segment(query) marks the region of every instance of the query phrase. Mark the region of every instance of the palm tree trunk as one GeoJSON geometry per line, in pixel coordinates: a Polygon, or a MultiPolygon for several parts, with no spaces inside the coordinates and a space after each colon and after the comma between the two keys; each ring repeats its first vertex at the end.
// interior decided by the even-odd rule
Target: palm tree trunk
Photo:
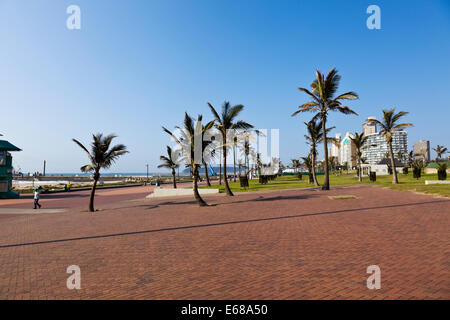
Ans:
{"type": "Polygon", "coordinates": [[[233,158],[234,174],[234,182],[236,182],[236,161],[235,150],[236,146],[234,144],[233,147],[233,158]]]}
{"type": "Polygon", "coordinates": [[[221,152],[219,155],[219,185],[223,184],[222,183],[222,161],[221,152]]]}
{"type": "Polygon", "coordinates": [[[176,183],[176,173],[174,168],[172,168],[173,183],[173,187],[174,189],[177,188],[176,183]]]}
{"type": "MultiPolygon", "coordinates": [[[[229,196],[233,196],[233,193],[232,193],[230,188],[229,188],[227,176],[227,167],[226,169],[227,163],[226,155],[227,149],[226,151],[226,146],[223,146],[223,171],[225,188],[226,194],[229,196]]],[[[225,139],[224,140],[225,142],[225,139]]]]}
{"type": "Polygon", "coordinates": [[[316,153],[314,148],[313,151],[311,153],[312,170],[312,174],[315,186],[320,186],[318,182],[316,173],[315,168],[316,161],[315,156],[316,153]]]}
{"type": "Polygon", "coordinates": [[[201,197],[198,191],[198,175],[199,177],[198,170],[198,165],[196,164],[194,164],[193,175],[193,187],[194,197],[196,200],[199,206],[207,206],[207,204],[201,197]]]}
{"type": "Polygon", "coordinates": [[[361,162],[359,158],[358,160],[358,174],[359,182],[362,182],[362,175],[361,166],[361,162]]]}
{"type": "Polygon", "coordinates": [[[389,151],[391,163],[391,165],[393,172],[393,179],[392,183],[394,184],[398,184],[398,181],[397,174],[395,166],[395,161],[393,155],[392,142],[388,142],[389,147],[389,151]]]}
{"type": "Polygon", "coordinates": [[[205,170],[205,177],[207,182],[207,186],[211,186],[210,180],[209,178],[208,169],[207,165],[205,161],[203,161],[203,163],[205,170]]]}
{"type": "Polygon", "coordinates": [[[97,183],[99,179],[100,178],[94,178],[94,182],[92,187],[90,195],[89,208],[89,212],[95,212],[94,205],[94,200],[96,188],[97,183]]]}
{"type": "Polygon", "coordinates": [[[328,190],[330,189],[329,182],[328,162],[328,150],[327,145],[326,126],[326,115],[322,115],[322,130],[323,134],[324,154],[324,162],[325,160],[324,167],[324,183],[322,187],[322,190],[328,190]]]}

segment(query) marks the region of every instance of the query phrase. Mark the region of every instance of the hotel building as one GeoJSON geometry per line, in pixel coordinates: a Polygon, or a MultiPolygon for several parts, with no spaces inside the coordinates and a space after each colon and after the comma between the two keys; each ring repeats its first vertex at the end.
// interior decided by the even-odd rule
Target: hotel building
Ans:
{"type": "MultiPolygon", "coordinates": [[[[369,117],[363,125],[363,131],[368,138],[366,142],[365,147],[362,151],[362,157],[366,159],[367,163],[373,165],[377,164],[385,158],[385,154],[389,151],[388,145],[386,141],[385,136],[377,132],[377,128],[375,120],[375,117],[369,117]]],[[[403,156],[402,157],[401,162],[405,162],[408,150],[408,136],[407,132],[403,130],[394,131],[392,135],[392,147],[395,159],[397,158],[397,154],[400,150],[403,156]]]]}

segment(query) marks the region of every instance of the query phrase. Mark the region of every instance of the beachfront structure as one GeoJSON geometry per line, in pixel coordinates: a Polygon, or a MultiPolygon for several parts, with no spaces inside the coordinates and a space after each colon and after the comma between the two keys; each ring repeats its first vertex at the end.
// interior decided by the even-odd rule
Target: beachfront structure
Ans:
{"type": "Polygon", "coordinates": [[[352,169],[356,164],[356,149],[351,139],[355,136],[349,132],[347,132],[340,144],[340,164],[344,166],[348,166],[346,167],[352,169]]]}
{"type": "Polygon", "coordinates": [[[414,145],[414,159],[416,160],[420,160],[427,163],[430,162],[430,141],[426,140],[420,140],[422,141],[415,142],[414,145]]]}
{"type": "MultiPolygon", "coordinates": [[[[385,158],[385,154],[390,151],[384,135],[380,134],[377,130],[376,123],[373,121],[377,118],[373,117],[369,117],[363,125],[363,132],[367,132],[367,139],[365,146],[362,150],[362,157],[365,158],[367,163],[373,165],[378,164],[385,158]]],[[[400,150],[402,154],[402,159],[398,159],[402,162],[405,162],[408,150],[408,133],[404,130],[400,130],[398,131],[394,131],[392,135],[392,147],[395,158],[400,150]]]]}
{"type": "Polygon", "coordinates": [[[18,198],[19,194],[12,191],[13,168],[12,165],[12,157],[9,151],[20,151],[22,150],[5,140],[0,140],[0,199],[11,198],[18,198]]]}

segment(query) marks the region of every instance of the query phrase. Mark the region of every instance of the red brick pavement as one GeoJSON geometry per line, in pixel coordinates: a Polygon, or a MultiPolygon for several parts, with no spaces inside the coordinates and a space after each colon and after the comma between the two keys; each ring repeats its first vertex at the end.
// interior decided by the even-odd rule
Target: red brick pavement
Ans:
{"type": "Polygon", "coordinates": [[[258,192],[251,192],[231,197],[222,195],[205,197],[212,206],[200,208],[189,198],[170,199],[134,200],[110,197],[108,202],[100,205],[101,211],[92,214],[74,208],[65,213],[18,216],[0,220],[0,298],[9,299],[230,299],[450,299],[449,222],[450,200],[367,186],[350,186],[327,191],[305,190],[258,192]],[[381,290],[369,290],[366,286],[366,267],[375,264],[381,267],[381,290]],[[81,269],[81,290],[68,290],[66,286],[66,267],[77,264],[81,269]],[[328,199],[329,195],[356,195],[358,199],[336,200],[328,199]]]}

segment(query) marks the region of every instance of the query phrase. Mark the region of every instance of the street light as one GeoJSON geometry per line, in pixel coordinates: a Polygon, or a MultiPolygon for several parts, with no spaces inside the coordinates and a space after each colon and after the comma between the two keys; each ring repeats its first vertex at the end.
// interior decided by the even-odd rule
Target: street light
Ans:
{"type": "Polygon", "coordinates": [[[148,182],[148,180],[149,176],[148,178],[149,174],[149,166],[150,165],[146,164],[147,173],[146,178],[147,176],[146,181],[146,185],[148,182]]]}

